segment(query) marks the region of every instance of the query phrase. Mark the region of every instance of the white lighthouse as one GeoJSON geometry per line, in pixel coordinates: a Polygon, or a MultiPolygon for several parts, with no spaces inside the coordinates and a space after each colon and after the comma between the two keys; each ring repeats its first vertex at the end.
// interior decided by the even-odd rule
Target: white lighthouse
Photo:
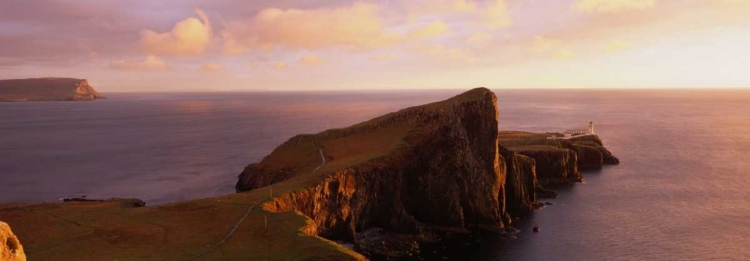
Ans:
{"type": "Polygon", "coordinates": [[[589,130],[590,134],[595,134],[594,129],[594,123],[592,122],[590,122],[589,126],[589,130]]]}

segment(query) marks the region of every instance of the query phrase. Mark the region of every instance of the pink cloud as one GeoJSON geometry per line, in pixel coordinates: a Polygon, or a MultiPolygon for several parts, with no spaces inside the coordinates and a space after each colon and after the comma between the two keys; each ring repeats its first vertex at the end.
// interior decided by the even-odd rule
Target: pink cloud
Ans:
{"type": "Polygon", "coordinates": [[[579,11],[589,13],[614,13],[629,10],[637,10],[650,9],[654,7],[656,3],[656,0],[577,0],[572,5],[573,9],[579,11]]]}
{"type": "Polygon", "coordinates": [[[220,65],[221,64],[213,63],[210,62],[205,64],[200,68],[201,73],[202,72],[207,73],[211,73],[218,72],[224,70],[224,66],[220,65]]]}
{"type": "Polygon", "coordinates": [[[451,29],[444,22],[440,21],[435,21],[431,23],[421,27],[419,27],[411,31],[407,35],[408,39],[415,41],[417,40],[428,39],[443,36],[450,33],[451,29]]]}
{"type": "Polygon", "coordinates": [[[316,54],[312,53],[304,56],[299,59],[298,62],[301,65],[310,67],[314,67],[324,65],[327,63],[327,60],[316,54]]]}
{"type": "Polygon", "coordinates": [[[144,61],[134,62],[122,60],[116,61],[110,64],[109,67],[116,70],[131,71],[165,71],[171,68],[162,60],[155,56],[151,55],[146,58],[144,61]]]}
{"type": "Polygon", "coordinates": [[[170,32],[159,33],[149,30],[145,30],[141,31],[141,35],[140,44],[144,51],[150,54],[163,55],[176,55],[185,56],[202,54],[206,49],[211,39],[211,25],[209,20],[205,13],[199,9],[194,10],[201,19],[192,18],[188,18],[176,24],[170,32]]]}
{"type": "Polygon", "coordinates": [[[395,44],[400,39],[398,35],[388,32],[385,24],[378,15],[381,9],[378,5],[358,2],[349,6],[333,8],[297,9],[284,9],[270,8],[264,9],[249,20],[235,21],[229,23],[226,30],[222,33],[225,43],[225,50],[229,53],[243,53],[252,49],[271,49],[278,48],[312,50],[316,50],[336,48],[355,49],[370,49],[395,44]]]}
{"type": "Polygon", "coordinates": [[[274,64],[274,68],[278,70],[282,70],[288,68],[288,64],[285,62],[278,62],[274,64]]]}

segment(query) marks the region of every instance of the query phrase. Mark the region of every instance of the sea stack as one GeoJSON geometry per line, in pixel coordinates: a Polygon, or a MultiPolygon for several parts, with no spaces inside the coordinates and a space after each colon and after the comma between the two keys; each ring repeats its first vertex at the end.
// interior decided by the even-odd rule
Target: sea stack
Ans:
{"type": "Polygon", "coordinates": [[[18,79],[0,80],[0,102],[51,101],[89,101],[106,98],[100,94],[90,85],[86,79],[64,78],[32,78],[30,79],[18,79]]]}

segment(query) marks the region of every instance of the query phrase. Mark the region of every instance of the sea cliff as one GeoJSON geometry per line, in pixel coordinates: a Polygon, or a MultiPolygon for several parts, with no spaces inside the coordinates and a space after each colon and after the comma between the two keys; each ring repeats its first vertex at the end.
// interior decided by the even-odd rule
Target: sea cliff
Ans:
{"type": "Polygon", "coordinates": [[[407,109],[393,113],[345,129],[333,130],[309,136],[299,136],[291,139],[259,163],[249,165],[240,176],[236,187],[240,192],[311,175],[324,176],[318,185],[276,197],[266,208],[274,212],[299,211],[315,220],[318,234],[327,238],[353,242],[359,232],[374,228],[403,233],[419,233],[422,225],[462,228],[503,228],[507,222],[505,207],[505,164],[499,153],[497,143],[497,112],[495,95],[487,89],[476,89],[445,101],[407,109]],[[314,156],[320,151],[326,160],[317,174],[309,169],[313,156],[304,157],[301,150],[310,150],[314,156]],[[279,161],[286,161],[282,168],[279,161]]]}
{"type": "Polygon", "coordinates": [[[435,229],[501,231],[512,228],[512,220],[543,206],[536,199],[557,196],[550,189],[557,185],[584,181],[579,169],[590,169],[617,161],[596,136],[537,144],[537,138],[544,137],[542,141],[548,141],[544,135],[529,134],[509,143],[506,133],[498,132],[497,97],[490,91],[481,87],[445,101],[406,109],[347,128],[294,137],[280,146],[260,162],[248,165],[238,178],[236,189],[241,192],[314,176],[322,180],[313,186],[278,196],[264,208],[272,212],[300,212],[315,221],[315,234],[330,239],[354,244],[356,249],[371,256],[396,257],[400,254],[413,254],[414,245],[398,241],[417,241],[434,236],[435,229]],[[377,241],[389,242],[390,249],[377,246],[374,250],[371,242],[374,233],[377,241]]]}
{"type": "Polygon", "coordinates": [[[138,200],[70,200],[64,203],[22,204],[0,204],[0,219],[11,225],[28,256],[34,260],[227,260],[327,260],[412,259],[433,242],[458,234],[464,235],[478,231],[503,234],[514,231],[513,222],[541,206],[539,198],[556,196],[551,190],[558,184],[581,181],[581,170],[619,162],[604,146],[599,138],[591,135],[567,140],[549,140],[545,134],[498,131],[498,113],[495,93],[480,87],[444,101],[400,110],[347,128],[296,136],[281,145],[259,162],[248,165],[238,177],[235,194],[148,207],[138,200]]]}
{"type": "Polygon", "coordinates": [[[0,80],[0,102],[49,101],[88,101],[105,98],[95,90],[85,79],[63,78],[32,78],[30,79],[20,79],[0,80]]]}
{"type": "Polygon", "coordinates": [[[536,161],[532,158],[522,155],[500,146],[502,156],[505,160],[506,170],[506,189],[505,187],[506,207],[507,211],[513,216],[519,217],[524,215],[538,207],[537,199],[539,198],[538,192],[542,190],[538,180],[536,169],[536,161]]]}
{"type": "Polygon", "coordinates": [[[584,178],[581,174],[581,171],[596,169],[600,169],[605,165],[615,165],[620,163],[619,159],[612,154],[603,144],[601,140],[597,135],[591,134],[583,135],[566,139],[549,139],[550,136],[557,137],[558,133],[534,133],[511,131],[500,131],[498,138],[500,146],[519,154],[532,158],[536,164],[536,176],[542,187],[552,187],[572,183],[582,182],[584,178]]]}

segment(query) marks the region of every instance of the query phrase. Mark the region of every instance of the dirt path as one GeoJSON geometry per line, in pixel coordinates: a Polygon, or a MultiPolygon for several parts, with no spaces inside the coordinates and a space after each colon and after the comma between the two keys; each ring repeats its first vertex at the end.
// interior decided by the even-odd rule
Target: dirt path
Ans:
{"type": "Polygon", "coordinates": [[[266,197],[251,206],[250,206],[244,216],[237,222],[233,228],[224,239],[223,239],[217,244],[209,249],[198,255],[192,258],[186,260],[190,261],[194,260],[206,255],[226,242],[236,231],[239,226],[249,215],[253,208],[264,201],[270,197],[266,197]]]}
{"type": "MultiPolygon", "coordinates": [[[[248,217],[250,213],[254,208],[256,206],[261,203],[270,198],[271,197],[266,197],[249,207],[247,211],[243,217],[237,222],[233,228],[228,234],[228,235],[215,245],[202,253],[194,257],[186,260],[189,261],[195,260],[208,254],[214,250],[219,247],[231,238],[231,237],[236,231],[242,222],[248,217]]],[[[318,151],[321,158],[321,165],[317,166],[312,172],[315,173],[326,164],[326,160],[321,147],[320,147],[316,137],[315,141],[315,145],[318,151]]]]}
{"type": "Polygon", "coordinates": [[[322,162],[321,165],[320,165],[313,170],[313,174],[314,173],[324,166],[326,164],[326,160],[322,151],[322,150],[316,141],[316,146],[319,152],[321,159],[322,162]]]}

